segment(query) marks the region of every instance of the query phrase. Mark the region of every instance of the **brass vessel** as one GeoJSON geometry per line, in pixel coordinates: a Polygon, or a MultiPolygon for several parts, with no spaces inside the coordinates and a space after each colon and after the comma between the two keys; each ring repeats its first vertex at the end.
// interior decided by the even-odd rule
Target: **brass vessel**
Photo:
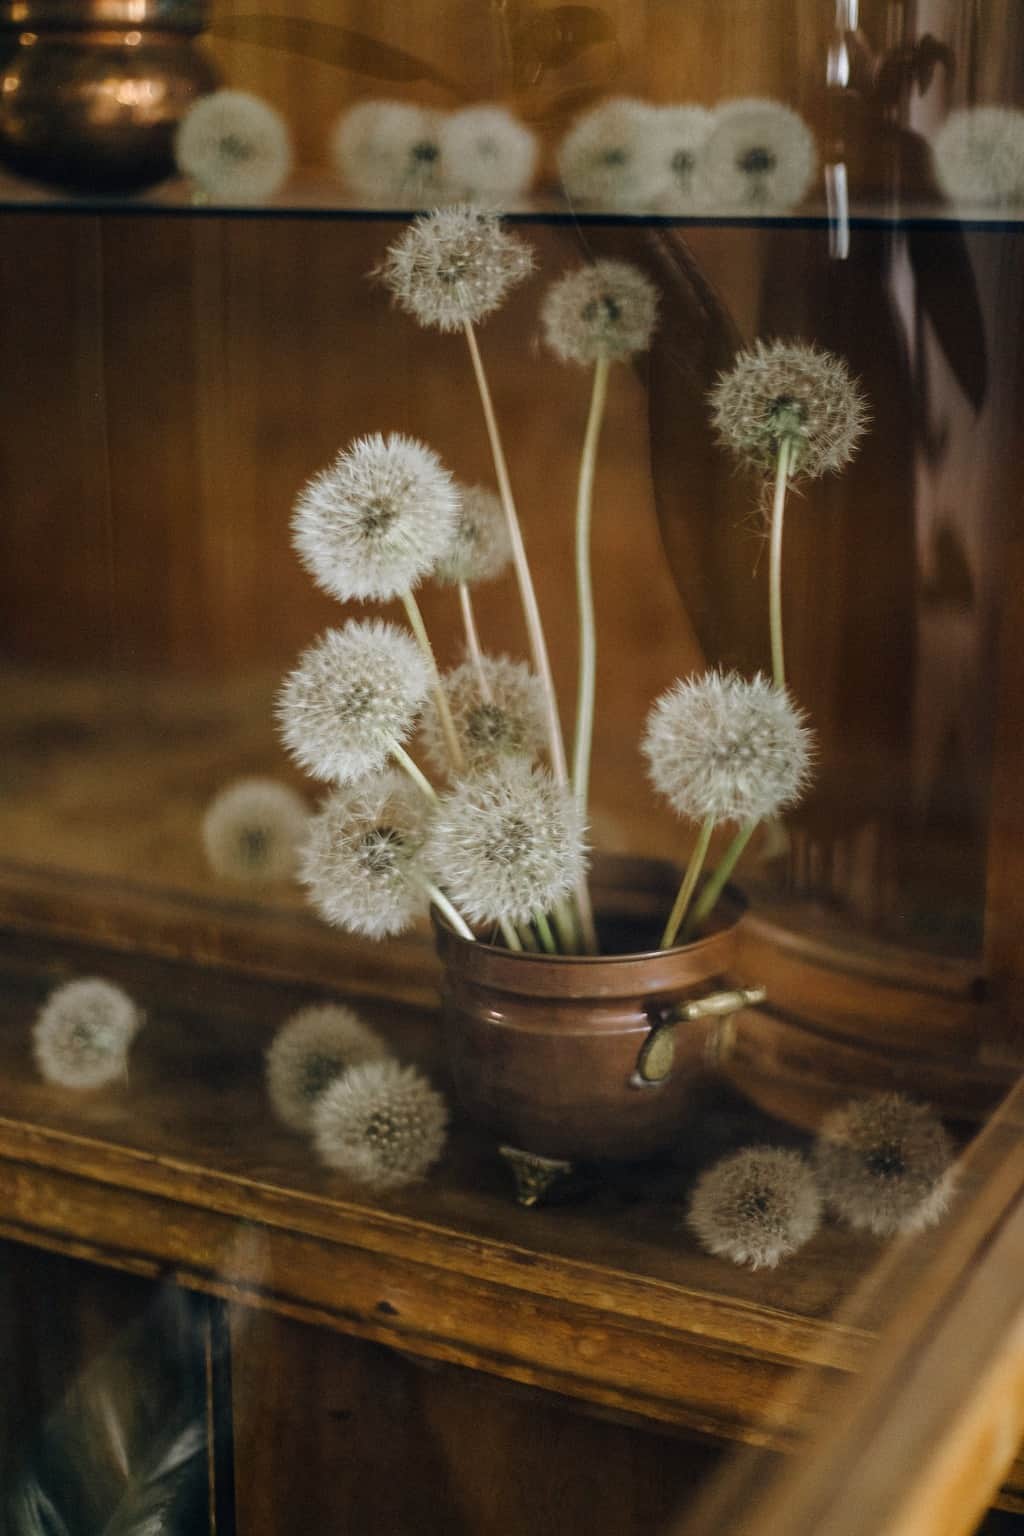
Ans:
{"type": "Polygon", "coordinates": [[[208,0],[0,0],[0,164],[21,175],[80,193],[116,194],[139,191],[166,178],[174,169],[173,138],[176,125],[191,103],[218,83],[216,70],[194,41],[207,23],[208,0]]]}

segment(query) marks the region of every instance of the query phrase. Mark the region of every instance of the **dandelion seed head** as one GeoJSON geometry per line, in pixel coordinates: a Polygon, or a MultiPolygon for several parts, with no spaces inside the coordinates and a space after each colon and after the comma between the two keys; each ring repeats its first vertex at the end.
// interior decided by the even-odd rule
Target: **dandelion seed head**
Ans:
{"type": "Polygon", "coordinates": [[[291,172],[292,154],[289,132],[281,115],[264,100],[243,91],[221,90],[199,98],[183,116],[176,132],[175,153],[179,170],[190,177],[205,194],[215,201],[229,203],[259,202],[276,194],[291,172]]]}
{"type": "Polygon", "coordinates": [[[640,178],[644,184],[656,187],[653,203],[661,211],[683,214],[692,212],[700,206],[703,154],[713,121],[713,114],[705,108],[691,105],[660,106],[652,110],[646,133],[641,138],[638,155],[641,167],[640,178]]]}
{"type": "Polygon", "coordinates": [[[627,98],[613,98],[602,103],[578,117],[562,141],[558,153],[558,167],[565,193],[569,199],[582,205],[611,210],[653,208],[663,177],[659,168],[654,165],[646,150],[655,110],[643,102],[627,98]]]}
{"type": "Polygon", "coordinates": [[[309,481],[298,497],[292,521],[293,541],[305,567],[323,589],[340,601],[361,600],[386,601],[413,589],[449,550],[459,525],[459,495],[454,481],[431,448],[401,434],[373,435],[357,439],[324,471],[309,481]]]}
{"type": "Polygon", "coordinates": [[[773,1267],[804,1245],[816,1233],[821,1221],[821,1197],[811,1168],[797,1152],[765,1146],[753,1146],[724,1157],[701,1175],[692,1193],[686,1220],[703,1247],[712,1254],[752,1268],[773,1267]]]}
{"type": "Polygon", "coordinates": [[[657,319],[658,290],[642,271],[629,262],[608,259],[597,261],[565,274],[548,289],[542,305],[541,317],[547,344],[560,359],[590,366],[601,357],[619,361],[647,348],[657,319]]]}
{"type": "Polygon", "coordinates": [[[532,272],[534,262],[532,250],[521,238],[504,229],[497,215],[468,204],[456,204],[417,218],[389,248],[379,273],[399,306],[424,326],[446,332],[460,331],[466,324],[476,324],[498,309],[510,292],[532,272]]]}
{"type": "Polygon", "coordinates": [[[33,1054],[42,1077],[48,1082],[71,1089],[86,1090],[100,1087],[126,1075],[129,1047],[143,1020],[132,999],[118,986],[100,977],[76,979],[52,991],[39,1012],[32,1029],[33,1054]]]}
{"type": "Polygon", "coordinates": [[[693,821],[733,821],[744,824],[769,818],[798,802],[810,778],[812,736],[788,694],[760,674],[750,681],[734,673],[711,672],[693,680],[678,681],[656,701],[648,716],[642,745],[652,782],[681,816],[693,821]]]}
{"type": "Polygon", "coordinates": [[[310,822],[308,836],[301,855],[300,877],[317,911],[328,923],[375,940],[403,932],[427,912],[428,902],[419,877],[419,857],[427,832],[428,808],[422,793],[394,769],[380,775],[333,791],[310,822]]]}
{"type": "Polygon", "coordinates": [[[989,106],[957,110],[950,115],[933,140],[932,153],[936,176],[945,195],[952,201],[990,205],[1024,203],[1024,112],[1010,108],[989,106]]]}
{"type": "MultiPolygon", "coordinates": [[[[485,699],[474,664],[469,660],[446,674],[443,683],[455,729],[465,759],[466,773],[472,775],[489,769],[510,757],[534,762],[546,742],[546,719],[543,690],[539,680],[527,665],[504,656],[482,656],[481,665],[490,690],[490,699],[485,699]]],[[[427,699],[421,721],[425,751],[439,772],[445,772],[450,761],[439,713],[432,697],[427,699]]]]}
{"type": "Polygon", "coordinates": [[[851,1227],[881,1237],[921,1231],[935,1224],[946,1211],[954,1188],[953,1146],[943,1126],[930,1107],[892,1092],[851,1101],[824,1118],[815,1143],[814,1161],[825,1202],[851,1227]]]}
{"type": "Polygon", "coordinates": [[[537,912],[546,912],[573,888],[585,868],[585,845],[581,819],[571,794],[558,786],[548,770],[514,759],[466,780],[441,798],[423,856],[437,883],[443,886],[460,912],[469,922],[527,921],[537,912]]]}
{"type": "Polygon", "coordinates": [[[313,1117],[315,1146],[324,1164],[377,1191],[395,1190],[419,1179],[438,1161],[444,1149],[449,1112],[443,1098],[416,1069],[387,1060],[353,1067],[331,1085],[316,1101],[313,1117]]]}
{"type": "Polygon", "coordinates": [[[408,103],[382,100],[359,103],[343,114],[334,126],[329,143],[330,156],[340,179],[361,198],[405,206],[421,207],[432,204],[444,195],[440,136],[443,119],[442,115],[408,103]]]}
{"type": "Polygon", "coordinates": [[[310,1005],[297,1011],[278,1030],[266,1053],[266,1078],[268,1093],[274,1113],[289,1128],[303,1133],[311,1130],[313,1110],[316,1100],[343,1072],[356,1065],[389,1058],[390,1053],[385,1043],[351,1008],[336,1004],[310,1005]]]}
{"type": "Polygon", "coordinates": [[[459,487],[459,507],[453,541],[433,571],[434,578],[447,585],[469,584],[496,579],[505,571],[511,558],[511,544],[506,517],[498,497],[484,486],[459,487]]]}
{"type": "Polygon", "coordinates": [[[740,462],[763,473],[773,472],[781,442],[787,438],[791,447],[791,478],[816,478],[828,472],[838,472],[853,458],[869,420],[868,404],[842,358],[810,344],[757,341],[752,348],[738,354],[731,368],[720,375],[711,392],[712,422],[720,441],[734,452],[740,462]]]}
{"type": "Polygon", "coordinates": [[[504,108],[491,105],[480,105],[453,113],[444,120],[439,132],[445,181],[455,196],[469,200],[485,198],[511,198],[526,192],[533,180],[538,151],[536,136],[518,119],[504,108]]]}
{"type": "Polygon", "coordinates": [[[813,135],[800,115],[777,100],[742,99],[725,103],[716,110],[711,128],[703,147],[697,195],[705,210],[725,212],[743,210],[784,211],[799,204],[810,189],[817,167],[817,150],[813,135]]]}
{"type": "Polygon", "coordinates": [[[277,700],[277,715],[283,742],[298,764],[317,779],[349,783],[382,770],[396,744],[403,745],[411,733],[431,681],[428,666],[413,638],[397,626],[380,620],[351,621],[340,630],[329,630],[303,654],[296,669],[286,678],[277,700]]]}
{"type": "Polygon", "coordinates": [[[307,807],[301,796],[289,786],[271,779],[254,777],[236,780],[221,790],[210,803],[203,816],[201,830],[204,849],[211,869],[222,878],[251,883],[270,883],[290,878],[295,872],[298,846],[304,833],[308,815],[307,807]]]}

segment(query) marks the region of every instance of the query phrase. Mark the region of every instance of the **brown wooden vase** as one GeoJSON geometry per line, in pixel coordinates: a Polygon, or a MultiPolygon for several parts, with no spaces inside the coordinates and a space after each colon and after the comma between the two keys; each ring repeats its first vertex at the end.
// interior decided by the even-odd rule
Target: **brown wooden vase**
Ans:
{"type": "Polygon", "coordinates": [[[679,878],[673,866],[638,860],[600,861],[592,885],[603,953],[596,957],[521,953],[460,937],[435,913],[437,942],[443,966],[442,999],[447,1046],[456,1092],[468,1114],[502,1143],[529,1154],[570,1161],[645,1159],[670,1147],[686,1115],[696,1083],[704,1074],[734,1013],[759,996],[740,981],[735,964],[743,903],[733,895],[715,931],[693,943],[664,951],[654,948],[679,878]]]}

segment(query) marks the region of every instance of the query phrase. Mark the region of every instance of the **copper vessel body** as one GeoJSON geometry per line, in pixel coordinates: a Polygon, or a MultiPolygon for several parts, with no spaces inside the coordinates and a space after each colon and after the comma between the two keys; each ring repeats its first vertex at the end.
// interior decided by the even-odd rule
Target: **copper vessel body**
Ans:
{"type": "MultiPolygon", "coordinates": [[[[656,1082],[644,1081],[641,1066],[645,1050],[683,1004],[736,987],[737,932],[742,920],[742,906],[734,904],[720,926],[705,938],[679,948],[586,957],[521,953],[461,938],[435,915],[435,929],[444,971],[442,994],[447,1052],[457,1095],[469,1115],[499,1141],[534,1154],[573,1161],[646,1159],[670,1147],[685,1118],[699,1080],[707,1074],[723,1030],[732,1030],[732,1017],[678,1022],[673,1028],[671,1069],[656,1082]]],[[[672,898],[672,881],[664,878],[665,865],[646,868],[647,886],[639,895],[634,887],[626,904],[594,881],[593,888],[603,938],[613,941],[617,933],[656,933],[657,924],[644,921],[640,907],[656,908],[663,922],[672,898]]]]}
{"type": "Polygon", "coordinates": [[[79,0],[5,0],[0,10],[0,163],[21,175],[81,193],[117,194],[139,191],[168,177],[174,170],[173,138],[176,127],[189,105],[218,84],[217,72],[193,41],[205,20],[206,6],[198,0],[79,0]]]}

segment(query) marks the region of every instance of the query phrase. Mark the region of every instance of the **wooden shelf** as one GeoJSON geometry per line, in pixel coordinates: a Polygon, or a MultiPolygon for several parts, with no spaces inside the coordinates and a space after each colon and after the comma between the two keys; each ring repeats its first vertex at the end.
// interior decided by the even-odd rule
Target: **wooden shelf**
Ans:
{"type": "MultiPolygon", "coordinates": [[[[317,1164],[306,1142],[276,1125],[264,1098],[261,1053],[284,1016],[324,991],[218,969],[6,934],[0,950],[0,1233],[16,1240],[191,1287],[409,1351],[568,1395],[596,1407],[719,1438],[786,1449],[815,1424],[815,1406],[794,1408],[805,1367],[831,1378],[859,1370],[885,1312],[885,1297],[857,1328],[836,1320],[854,1288],[877,1262],[882,1247],[831,1226],[778,1271],[749,1273],[702,1254],[682,1222],[682,1200],[701,1157],[765,1133],[753,1109],[744,1123],[734,1102],[711,1097],[699,1124],[690,1127],[671,1168],[611,1173],[575,1202],[529,1211],[516,1207],[505,1170],[488,1144],[457,1115],[449,1152],[437,1173],[420,1186],[377,1201],[317,1164]],[[148,1019],[132,1053],[130,1083],[79,1096],[45,1085],[34,1070],[29,1047],[30,1023],[45,993],[62,978],[100,973],[124,984],[145,1010],[148,1019]]],[[[417,1062],[446,1088],[437,1016],[430,1009],[353,997],[403,1058],[417,1062]]]]}

